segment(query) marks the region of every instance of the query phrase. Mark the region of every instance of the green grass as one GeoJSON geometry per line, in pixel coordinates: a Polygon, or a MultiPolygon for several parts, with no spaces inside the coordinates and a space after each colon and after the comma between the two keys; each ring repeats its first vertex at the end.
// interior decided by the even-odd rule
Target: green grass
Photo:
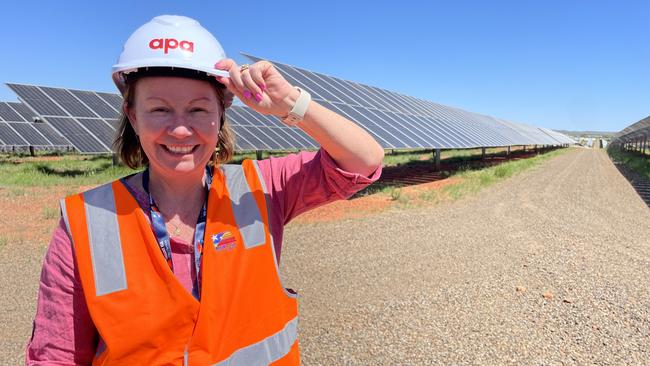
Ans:
{"type": "Polygon", "coordinates": [[[49,186],[74,185],[97,185],[135,172],[128,168],[120,166],[113,166],[111,156],[93,156],[71,155],[63,156],[56,160],[33,159],[26,157],[20,157],[5,155],[0,155],[0,187],[11,187],[13,191],[20,192],[20,187],[49,186]]]}
{"type": "Polygon", "coordinates": [[[650,179],[650,156],[644,157],[637,153],[633,153],[622,150],[614,147],[615,148],[609,148],[607,151],[611,159],[622,164],[628,168],[636,172],[645,177],[650,179]]]}
{"type": "Polygon", "coordinates": [[[450,176],[460,178],[459,183],[442,188],[443,194],[454,200],[461,198],[469,194],[475,193],[489,186],[537,166],[549,159],[569,151],[568,149],[559,149],[530,158],[505,162],[498,165],[486,168],[474,170],[466,169],[455,172],[450,176]]]}
{"type": "MultiPolygon", "coordinates": [[[[409,168],[423,167],[432,168],[435,163],[432,150],[406,151],[389,151],[385,155],[383,163],[384,167],[390,167],[405,166],[409,168]]],[[[441,164],[453,163],[458,165],[458,171],[468,171],[476,161],[482,160],[482,151],[479,147],[478,149],[469,149],[443,150],[441,154],[441,164]]],[[[392,200],[397,200],[392,197],[392,191],[397,188],[402,188],[398,183],[387,183],[381,181],[374,183],[361,191],[356,193],[353,198],[365,196],[380,193],[390,196],[392,200]]],[[[486,157],[495,156],[503,156],[507,148],[486,148],[486,157]]],[[[448,171],[440,171],[442,178],[448,178],[452,173],[448,171]]],[[[513,146],[512,153],[518,153],[522,148],[513,146]]],[[[437,201],[440,197],[422,197],[426,200],[433,200],[437,201]]],[[[481,178],[487,183],[488,177],[481,178]]],[[[528,151],[533,150],[529,146],[528,151]]]]}
{"type": "MultiPolygon", "coordinates": [[[[433,151],[429,150],[421,150],[419,151],[388,151],[384,158],[383,164],[387,167],[404,165],[421,164],[430,165],[434,163],[433,151]]],[[[442,150],[441,159],[447,162],[467,162],[481,159],[481,149],[453,149],[451,150],[442,150]]],[[[503,155],[507,149],[504,148],[486,148],[486,155],[503,155]]],[[[513,147],[513,153],[515,150],[513,147]]]]}
{"type": "MultiPolygon", "coordinates": [[[[122,166],[114,166],[110,155],[97,155],[93,156],[70,154],[65,155],[57,154],[41,154],[33,158],[27,155],[17,155],[0,154],[0,187],[9,188],[7,195],[20,196],[25,194],[24,187],[46,186],[69,186],[74,193],[74,188],[83,185],[96,185],[108,182],[138,171],[122,166]]],[[[239,163],[245,159],[256,159],[256,153],[247,153],[234,156],[231,163],[239,163]]],[[[278,156],[284,155],[288,152],[276,152],[270,153],[264,152],[261,157],[278,156]]]]}
{"type": "Polygon", "coordinates": [[[4,236],[0,236],[0,250],[1,250],[8,244],[9,240],[8,238],[4,236]]]}

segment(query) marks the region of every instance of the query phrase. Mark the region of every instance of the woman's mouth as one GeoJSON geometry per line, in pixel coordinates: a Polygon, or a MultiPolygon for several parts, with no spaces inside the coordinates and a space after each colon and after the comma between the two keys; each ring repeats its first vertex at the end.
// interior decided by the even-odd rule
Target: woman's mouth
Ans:
{"type": "Polygon", "coordinates": [[[192,153],[199,145],[162,145],[165,150],[173,154],[184,155],[192,153]]]}

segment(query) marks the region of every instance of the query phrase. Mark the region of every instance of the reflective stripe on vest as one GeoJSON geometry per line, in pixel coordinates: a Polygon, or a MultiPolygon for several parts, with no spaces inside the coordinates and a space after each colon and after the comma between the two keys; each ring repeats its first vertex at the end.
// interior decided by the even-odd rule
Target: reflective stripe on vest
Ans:
{"type": "Polygon", "coordinates": [[[280,331],[257,343],[244,347],[234,352],[231,356],[224,360],[212,365],[215,366],[236,366],[267,365],[280,359],[286,355],[290,350],[297,338],[297,327],[298,319],[294,318],[280,331]]]}
{"type": "MultiPolygon", "coordinates": [[[[243,240],[245,248],[249,249],[264,244],[265,240],[265,236],[264,227],[258,205],[253,196],[245,176],[242,165],[232,165],[228,164],[221,167],[226,177],[226,185],[231,199],[233,212],[243,240]]],[[[259,179],[263,182],[263,180],[258,170],[259,179]]]]}
{"type": "MultiPolygon", "coordinates": [[[[97,296],[107,295],[127,288],[126,274],[123,257],[115,206],[115,200],[111,184],[107,184],[83,193],[86,218],[95,286],[97,296]]],[[[66,210],[64,203],[61,210],[66,210]]],[[[65,220],[67,224],[67,214],[65,220]]]]}

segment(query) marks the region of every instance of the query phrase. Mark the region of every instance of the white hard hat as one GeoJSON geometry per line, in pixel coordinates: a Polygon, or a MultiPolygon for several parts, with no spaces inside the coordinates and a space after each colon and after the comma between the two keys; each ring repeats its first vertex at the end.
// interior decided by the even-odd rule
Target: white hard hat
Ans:
{"type": "Polygon", "coordinates": [[[195,20],[185,16],[163,15],[156,17],[136,30],[125,43],[123,50],[117,62],[112,68],[112,77],[120,92],[125,92],[126,74],[136,71],[141,68],[156,67],[185,69],[205,72],[210,75],[229,77],[229,72],[215,69],[214,65],[221,60],[226,58],[226,54],[216,38],[195,20]]]}

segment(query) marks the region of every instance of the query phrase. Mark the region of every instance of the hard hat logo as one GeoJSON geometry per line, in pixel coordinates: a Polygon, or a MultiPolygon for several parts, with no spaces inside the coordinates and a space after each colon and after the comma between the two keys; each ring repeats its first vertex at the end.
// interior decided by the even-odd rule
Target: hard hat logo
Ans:
{"type": "Polygon", "coordinates": [[[180,50],[189,52],[194,53],[194,42],[184,40],[179,42],[179,41],[173,38],[167,38],[163,39],[161,38],[152,39],[149,43],[149,47],[154,50],[159,49],[164,49],[164,54],[168,54],[170,49],[175,49],[179,48],[180,50]]]}
{"type": "Polygon", "coordinates": [[[128,39],[125,44],[116,64],[112,68],[112,78],[120,92],[124,93],[127,88],[125,75],[141,68],[150,67],[179,68],[203,72],[209,75],[228,77],[230,72],[216,69],[214,65],[221,60],[225,59],[226,55],[218,40],[195,20],[184,16],[162,15],[154,18],[137,29],[128,39]]]}

